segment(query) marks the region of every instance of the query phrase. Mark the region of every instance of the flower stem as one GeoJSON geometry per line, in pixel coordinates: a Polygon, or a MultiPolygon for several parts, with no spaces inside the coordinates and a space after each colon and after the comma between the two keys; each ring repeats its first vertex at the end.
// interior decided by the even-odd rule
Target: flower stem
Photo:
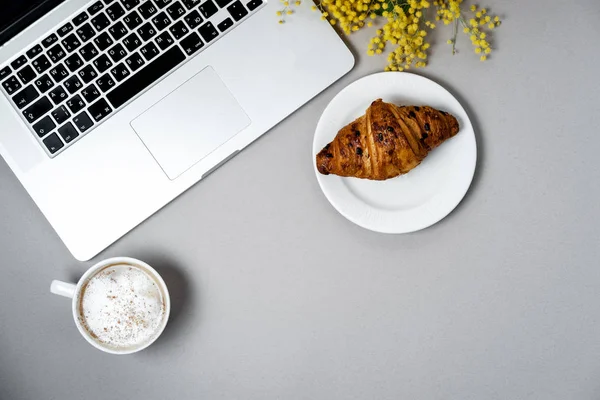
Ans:
{"type": "Polygon", "coordinates": [[[453,34],[452,45],[452,54],[455,55],[456,53],[456,44],[458,29],[458,19],[455,19],[454,22],[453,34]]]}

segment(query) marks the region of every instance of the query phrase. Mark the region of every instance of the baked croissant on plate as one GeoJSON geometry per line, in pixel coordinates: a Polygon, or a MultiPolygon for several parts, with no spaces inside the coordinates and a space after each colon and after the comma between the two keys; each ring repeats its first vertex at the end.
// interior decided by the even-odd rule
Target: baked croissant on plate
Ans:
{"type": "Polygon", "coordinates": [[[385,180],[408,172],[420,164],[430,151],[446,140],[457,134],[459,126],[455,117],[448,113],[426,106],[397,106],[378,99],[371,104],[365,114],[340,130],[332,142],[326,145],[316,156],[317,171],[325,175],[332,174],[347,177],[354,177],[375,180],[385,180]]]}

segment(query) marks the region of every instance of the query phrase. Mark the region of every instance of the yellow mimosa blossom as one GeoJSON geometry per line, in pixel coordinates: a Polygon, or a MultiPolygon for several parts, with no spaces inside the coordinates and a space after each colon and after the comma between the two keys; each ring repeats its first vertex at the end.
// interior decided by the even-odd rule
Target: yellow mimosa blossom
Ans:
{"type": "MultiPolygon", "coordinates": [[[[459,29],[470,38],[475,52],[483,62],[492,51],[489,40],[490,31],[499,26],[501,22],[499,16],[489,15],[487,9],[472,5],[468,8],[463,5],[463,0],[313,0],[310,6],[313,11],[320,10],[321,18],[332,25],[337,25],[344,34],[350,34],[366,27],[371,28],[380,18],[381,24],[367,46],[367,54],[371,55],[387,53],[387,62],[386,71],[404,71],[414,67],[421,68],[427,65],[428,51],[430,47],[427,30],[437,29],[435,21],[442,21],[444,25],[449,25],[453,36],[446,42],[452,46],[453,55],[457,44],[456,37],[459,29]]],[[[294,18],[295,8],[302,5],[302,0],[279,0],[283,8],[277,12],[280,24],[285,22],[284,17],[294,18]]]]}

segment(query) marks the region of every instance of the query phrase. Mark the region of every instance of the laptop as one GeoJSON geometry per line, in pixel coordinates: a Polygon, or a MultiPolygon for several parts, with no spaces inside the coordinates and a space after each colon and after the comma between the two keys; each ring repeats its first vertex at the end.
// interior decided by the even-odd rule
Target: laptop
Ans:
{"type": "Polygon", "coordinates": [[[327,21],[323,21],[304,3],[280,25],[275,13],[284,7],[278,0],[4,0],[0,17],[0,153],[75,258],[87,261],[213,171],[350,70],[355,59],[327,21]]]}

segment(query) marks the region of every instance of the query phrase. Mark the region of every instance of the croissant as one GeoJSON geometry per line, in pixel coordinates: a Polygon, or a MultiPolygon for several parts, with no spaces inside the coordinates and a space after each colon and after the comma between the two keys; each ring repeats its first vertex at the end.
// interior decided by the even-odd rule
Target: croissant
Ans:
{"type": "Polygon", "coordinates": [[[430,151],[446,140],[457,134],[459,126],[455,117],[448,113],[426,106],[397,106],[378,99],[371,104],[365,114],[340,130],[332,142],[326,145],[316,156],[317,171],[325,175],[332,174],[347,177],[354,177],[375,180],[383,180],[407,173],[420,164],[430,151]]]}

